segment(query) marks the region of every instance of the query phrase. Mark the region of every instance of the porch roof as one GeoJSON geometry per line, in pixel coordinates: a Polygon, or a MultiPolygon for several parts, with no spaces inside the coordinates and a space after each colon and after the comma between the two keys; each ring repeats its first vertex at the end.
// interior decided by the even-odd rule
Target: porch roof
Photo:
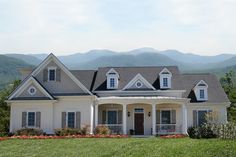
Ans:
{"type": "Polygon", "coordinates": [[[109,97],[105,97],[97,98],[97,104],[106,104],[110,103],[121,104],[126,104],[124,105],[131,104],[139,103],[148,104],[153,104],[170,103],[181,104],[185,103],[189,103],[190,99],[184,98],[171,97],[155,96],[150,96],[146,97],[142,96],[136,97],[118,97],[113,96],[109,97]]]}

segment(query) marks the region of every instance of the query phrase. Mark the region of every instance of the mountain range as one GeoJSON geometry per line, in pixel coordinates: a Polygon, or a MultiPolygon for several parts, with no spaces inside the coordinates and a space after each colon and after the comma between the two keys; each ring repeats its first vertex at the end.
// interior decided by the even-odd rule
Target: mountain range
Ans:
{"type": "MultiPolygon", "coordinates": [[[[219,77],[229,70],[233,70],[236,71],[236,55],[228,53],[224,53],[219,55],[213,56],[204,56],[198,55],[191,53],[185,53],[175,50],[167,50],[161,51],[151,48],[145,47],[125,52],[117,52],[109,50],[93,50],[83,53],[77,53],[69,55],[57,56],[69,69],[97,69],[98,67],[117,66],[171,66],[175,65],[179,67],[182,72],[212,72],[218,75],[219,77]]],[[[38,65],[48,54],[47,53],[37,54],[10,54],[0,55],[0,59],[3,66],[0,67],[0,88],[5,84],[14,79],[19,78],[19,74],[17,71],[18,68],[25,67],[34,67],[38,65]],[[6,68],[8,71],[9,75],[6,75],[6,68]]]]}

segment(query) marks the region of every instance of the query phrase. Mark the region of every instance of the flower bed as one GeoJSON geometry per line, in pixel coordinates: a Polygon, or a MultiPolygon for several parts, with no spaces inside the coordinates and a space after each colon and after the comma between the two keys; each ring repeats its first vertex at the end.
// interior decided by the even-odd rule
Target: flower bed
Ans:
{"type": "Polygon", "coordinates": [[[173,138],[182,138],[186,137],[186,135],[180,134],[176,134],[174,135],[163,135],[159,137],[162,138],[168,138],[166,139],[173,138]]]}
{"type": "Polygon", "coordinates": [[[27,136],[23,135],[21,136],[15,136],[0,138],[0,142],[1,140],[14,139],[60,139],[75,138],[126,138],[130,136],[126,135],[76,135],[60,136],[46,136],[42,135],[38,136],[27,136]]]}

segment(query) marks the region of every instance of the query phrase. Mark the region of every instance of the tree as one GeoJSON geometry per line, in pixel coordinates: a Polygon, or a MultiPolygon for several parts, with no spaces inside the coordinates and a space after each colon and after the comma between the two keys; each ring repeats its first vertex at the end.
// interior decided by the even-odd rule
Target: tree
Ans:
{"type": "Polygon", "coordinates": [[[230,107],[228,109],[228,120],[231,121],[236,122],[236,82],[235,84],[236,80],[236,76],[234,72],[232,71],[230,71],[226,73],[225,76],[220,79],[221,84],[229,99],[231,103],[230,107]]]}
{"type": "Polygon", "coordinates": [[[20,84],[20,80],[17,80],[12,83],[14,84],[11,84],[7,87],[1,91],[0,92],[0,132],[8,132],[9,130],[10,114],[10,108],[5,101],[15,88],[20,84]]]}

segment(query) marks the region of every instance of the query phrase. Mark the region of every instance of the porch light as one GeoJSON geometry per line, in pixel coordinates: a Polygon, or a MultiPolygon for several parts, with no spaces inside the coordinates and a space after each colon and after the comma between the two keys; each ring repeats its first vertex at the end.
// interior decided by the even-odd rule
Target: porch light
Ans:
{"type": "Polygon", "coordinates": [[[130,117],[130,113],[129,110],[127,116],[130,117]]]}
{"type": "Polygon", "coordinates": [[[151,112],[148,112],[148,116],[150,117],[151,116],[151,112]]]}

